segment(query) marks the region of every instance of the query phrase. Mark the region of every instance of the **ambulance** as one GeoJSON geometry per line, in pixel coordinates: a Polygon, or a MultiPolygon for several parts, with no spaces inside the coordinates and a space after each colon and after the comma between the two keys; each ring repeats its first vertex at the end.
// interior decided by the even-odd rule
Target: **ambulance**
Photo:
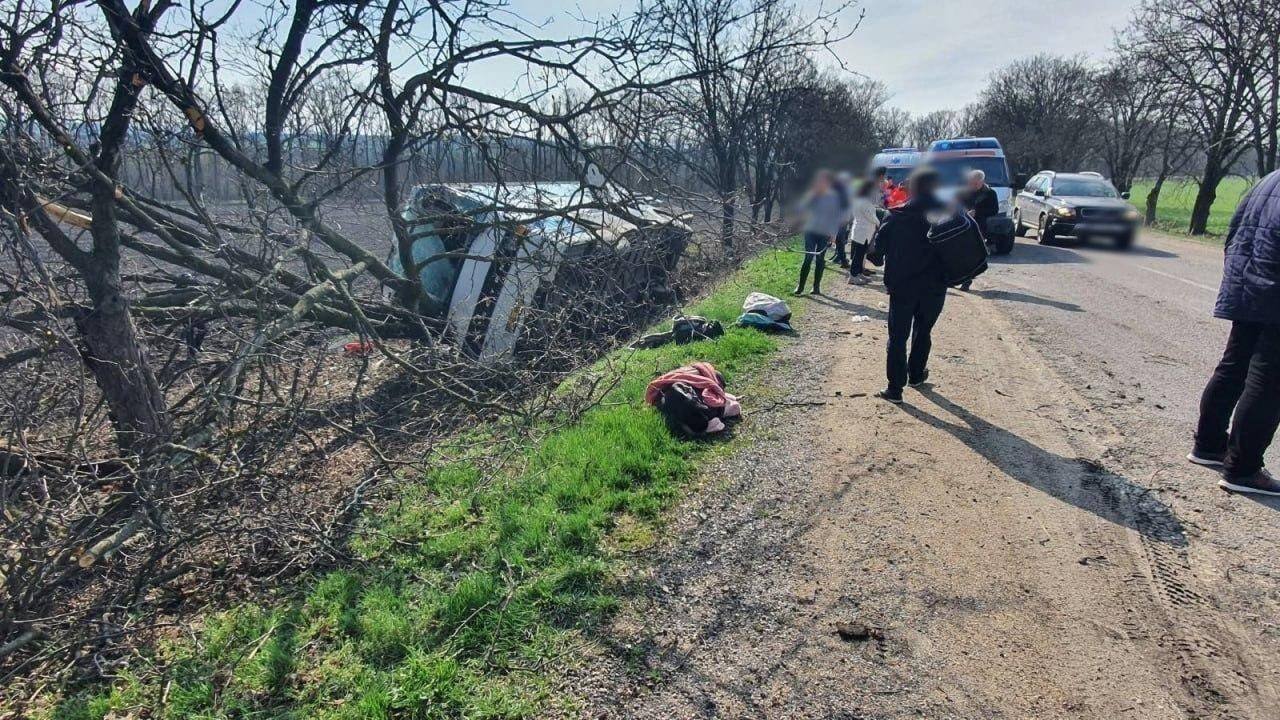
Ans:
{"type": "Polygon", "coordinates": [[[949,201],[964,188],[970,171],[977,169],[984,172],[987,185],[994,190],[999,201],[1000,215],[990,219],[984,231],[993,254],[1005,254],[1012,251],[1014,244],[1014,229],[1010,214],[1012,198],[1016,194],[1004,151],[998,140],[993,137],[977,137],[933,141],[921,160],[940,175],[940,198],[949,201]]]}

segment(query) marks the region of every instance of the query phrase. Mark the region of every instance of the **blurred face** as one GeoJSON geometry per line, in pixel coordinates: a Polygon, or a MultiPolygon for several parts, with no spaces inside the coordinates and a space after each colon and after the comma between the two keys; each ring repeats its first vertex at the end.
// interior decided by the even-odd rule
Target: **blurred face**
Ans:
{"type": "Polygon", "coordinates": [[[828,173],[819,173],[815,175],[812,185],[813,190],[817,193],[823,193],[831,189],[833,180],[831,175],[828,173]]]}
{"type": "Polygon", "coordinates": [[[977,176],[972,175],[969,177],[968,184],[969,188],[976,190],[981,188],[984,184],[984,179],[977,176]]]}

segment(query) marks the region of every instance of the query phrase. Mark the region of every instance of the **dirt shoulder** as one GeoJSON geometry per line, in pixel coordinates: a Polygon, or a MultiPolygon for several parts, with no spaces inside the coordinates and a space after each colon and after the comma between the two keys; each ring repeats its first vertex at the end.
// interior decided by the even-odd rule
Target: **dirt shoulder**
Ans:
{"type": "Polygon", "coordinates": [[[1197,548],[1200,527],[1172,510],[1164,491],[1176,484],[1213,482],[1194,468],[1176,467],[1157,474],[1127,463],[1126,434],[1062,378],[997,310],[980,296],[951,293],[935,336],[931,387],[909,391],[901,408],[870,397],[883,384],[883,291],[831,283],[830,297],[808,299],[799,339],[784,350],[772,371],[773,385],[788,388],[786,403],[745,400],[745,448],[707,468],[703,486],[682,505],[669,542],[639,570],[631,602],[605,632],[590,641],[591,657],[564,687],[582,701],[582,717],[1043,718],[1260,718],[1272,716],[1280,696],[1271,668],[1280,667],[1280,643],[1274,623],[1278,592],[1241,596],[1233,587],[1218,545],[1209,554],[1197,548]]]}

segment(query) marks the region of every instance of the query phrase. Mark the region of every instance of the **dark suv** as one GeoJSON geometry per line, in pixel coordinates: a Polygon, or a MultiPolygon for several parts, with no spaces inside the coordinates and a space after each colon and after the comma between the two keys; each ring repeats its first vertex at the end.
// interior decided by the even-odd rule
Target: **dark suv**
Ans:
{"type": "Polygon", "coordinates": [[[1142,217],[1140,212],[1127,201],[1128,193],[1119,193],[1112,184],[1096,173],[1064,173],[1042,171],[1031,178],[1015,198],[1012,212],[1016,234],[1022,235],[1030,228],[1036,228],[1038,241],[1042,244],[1051,243],[1058,238],[1070,236],[1082,240],[1098,237],[1110,238],[1118,248],[1127,248],[1132,244],[1142,217]]]}

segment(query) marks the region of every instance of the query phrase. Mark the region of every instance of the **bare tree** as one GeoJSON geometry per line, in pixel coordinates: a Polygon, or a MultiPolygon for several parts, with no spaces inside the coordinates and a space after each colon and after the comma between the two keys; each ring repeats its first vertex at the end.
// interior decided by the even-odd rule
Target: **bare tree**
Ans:
{"type": "Polygon", "coordinates": [[[1247,67],[1246,72],[1249,77],[1246,87],[1252,115],[1251,143],[1255,156],[1256,173],[1261,176],[1280,168],[1280,43],[1274,40],[1280,36],[1280,4],[1264,0],[1245,3],[1241,10],[1247,18],[1245,22],[1255,28],[1254,33],[1260,38],[1272,40],[1256,44],[1252,62],[1247,67]]]}
{"type": "Polygon", "coordinates": [[[743,175],[748,178],[754,222],[762,207],[765,222],[771,220],[774,205],[786,205],[788,199],[818,168],[853,168],[875,151],[878,140],[877,116],[888,94],[881,84],[871,81],[846,79],[818,71],[811,62],[805,61],[797,67],[782,68],[775,90],[766,96],[766,104],[749,125],[747,155],[748,164],[743,175]]]}
{"type": "Polygon", "coordinates": [[[1198,138],[1203,160],[1198,179],[1199,186],[1188,227],[1191,234],[1204,234],[1218,186],[1248,149],[1251,126],[1251,87],[1255,81],[1254,71],[1263,46],[1275,43],[1253,26],[1251,9],[1261,0],[1146,0],[1137,11],[1121,42],[1124,48],[1159,73],[1166,84],[1177,89],[1176,96],[1185,102],[1184,113],[1198,138]]]}
{"type": "Polygon", "coordinates": [[[914,146],[914,141],[911,115],[908,111],[895,107],[882,107],[877,114],[877,134],[883,147],[899,147],[914,146]]]}
{"type": "MultiPolygon", "coordinates": [[[[458,264],[469,258],[465,245],[424,257],[414,251],[424,225],[452,239],[505,212],[534,223],[552,212],[575,219],[624,207],[602,190],[551,212],[503,191],[464,218],[449,210],[410,221],[404,212],[413,181],[441,179],[448,164],[502,187],[527,169],[528,156],[587,188],[603,173],[641,172],[662,185],[639,143],[645,104],[662,92],[727,69],[719,64],[673,68],[667,58],[690,47],[670,39],[677,23],[657,9],[604,20],[578,34],[556,38],[488,0],[457,2],[306,0],[268,7],[103,0],[61,0],[37,7],[23,1],[0,8],[0,227],[6,255],[0,266],[0,378],[7,443],[0,450],[0,501],[6,521],[0,568],[0,671],[7,674],[139,631],[137,618],[155,589],[181,576],[215,577],[209,544],[239,549],[275,574],[340,554],[335,536],[358,508],[368,481],[394,475],[401,462],[389,450],[415,432],[432,439],[463,423],[505,412],[531,421],[541,412],[524,401],[555,378],[613,337],[565,345],[519,371],[491,373],[458,350],[468,338],[450,333],[419,275],[433,263],[458,264]],[[327,462],[340,449],[358,448],[361,471],[306,508],[293,481],[327,462]],[[473,79],[494,62],[523,68],[507,92],[493,91],[473,79]],[[351,358],[331,352],[336,340],[355,336],[351,358]]],[[[609,294],[616,277],[588,259],[577,269],[603,302],[543,321],[548,335],[606,326],[632,305],[609,294]],[[583,318],[601,306],[614,310],[604,321],[583,318]]],[[[765,17],[732,14],[722,31],[766,37],[725,59],[737,67],[757,67],[757,54],[809,40],[764,25],[765,17]]],[[[514,238],[521,228],[492,219],[514,238]]]]}
{"type": "Polygon", "coordinates": [[[795,57],[828,46],[852,30],[839,31],[838,18],[849,7],[845,3],[806,17],[787,0],[658,0],[656,6],[670,24],[666,29],[672,38],[666,61],[681,71],[698,79],[670,96],[669,113],[689,128],[682,136],[704,149],[693,169],[716,194],[721,210],[721,234],[724,245],[732,247],[739,192],[743,189],[742,169],[746,166],[751,124],[761,108],[768,106],[777,89],[777,68],[794,66],[795,57]]]}
{"type": "Polygon", "coordinates": [[[1129,191],[1136,174],[1145,164],[1161,137],[1160,129],[1161,119],[1167,109],[1163,101],[1165,94],[1164,85],[1145,73],[1141,65],[1133,58],[1122,55],[1094,74],[1090,99],[1097,117],[1093,138],[1093,143],[1114,185],[1121,191],[1129,191]]]}
{"type": "Polygon", "coordinates": [[[992,135],[1000,138],[1012,165],[1023,172],[1045,169],[1074,169],[1085,160],[1094,116],[1086,101],[1090,88],[1090,74],[1082,59],[1045,55],[1038,55],[1016,61],[994,73],[975,105],[974,115],[968,120],[970,134],[992,135]]]}
{"type": "Polygon", "coordinates": [[[918,148],[927,149],[928,144],[935,140],[949,139],[961,136],[960,113],[954,110],[943,109],[934,111],[915,117],[911,124],[911,133],[913,137],[913,144],[918,148]]]}

